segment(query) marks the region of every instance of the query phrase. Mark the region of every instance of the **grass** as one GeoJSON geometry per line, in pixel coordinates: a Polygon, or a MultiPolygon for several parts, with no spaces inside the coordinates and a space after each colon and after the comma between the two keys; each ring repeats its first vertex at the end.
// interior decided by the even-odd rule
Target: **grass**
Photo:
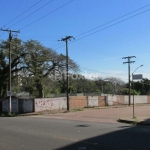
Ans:
{"type": "Polygon", "coordinates": [[[133,124],[136,125],[137,125],[138,121],[137,117],[132,118],[134,119],[133,124]]]}
{"type": "Polygon", "coordinates": [[[1,113],[0,116],[3,117],[13,117],[18,116],[14,113],[13,113],[7,112],[9,113],[1,113]]]}
{"type": "Polygon", "coordinates": [[[79,111],[83,111],[83,109],[81,108],[76,108],[72,110],[79,111]]]}

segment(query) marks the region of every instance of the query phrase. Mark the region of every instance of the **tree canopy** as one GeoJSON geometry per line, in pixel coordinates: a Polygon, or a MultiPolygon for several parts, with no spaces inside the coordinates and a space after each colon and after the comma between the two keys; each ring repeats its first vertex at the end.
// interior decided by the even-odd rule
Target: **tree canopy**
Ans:
{"type": "MultiPolygon", "coordinates": [[[[11,70],[12,76],[12,91],[16,93],[16,85],[21,83],[22,85],[20,89],[29,92],[37,97],[44,97],[44,93],[43,89],[46,83],[46,79],[49,75],[52,70],[56,69],[56,67],[63,71],[65,70],[66,56],[59,54],[55,51],[49,48],[45,47],[39,42],[34,40],[30,40],[25,42],[19,39],[13,39],[11,44],[12,46],[11,68],[13,69],[11,70]],[[18,81],[21,80],[20,82],[18,81]]],[[[9,41],[2,41],[0,44],[0,75],[0,94],[1,98],[5,96],[6,96],[7,86],[8,88],[9,68],[9,62],[8,64],[9,56],[9,41]]],[[[73,60],[69,59],[69,69],[73,71],[78,71],[79,67],[73,60]]]]}

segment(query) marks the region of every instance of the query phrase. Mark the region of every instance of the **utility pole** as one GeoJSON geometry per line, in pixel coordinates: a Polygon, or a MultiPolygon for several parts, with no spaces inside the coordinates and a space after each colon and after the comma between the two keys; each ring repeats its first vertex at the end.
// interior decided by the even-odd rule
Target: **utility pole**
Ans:
{"type": "Polygon", "coordinates": [[[131,91],[130,78],[130,64],[136,62],[134,61],[129,60],[132,58],[137,58],[134,56],[127,56],[129,57],[124,57],[121,59],[128,59],[128,61],[127,62],[123,62],[123,64],[128,63],[128,75],[129,89],[129,107],[131,104],[131,98],[130,94],[131,96],[131,91]]]}
{"type": "Polygon", "coordinates": [[[67,104],[67,110],[71,109],[70,108],[69,105],[70,107],[69,102],[69,83],[68,70],[68,39],[69,41],[72,37],[74,40],[74,37],[72,36],[66,36],[66,37],[61,39],[60,41],[64,41],[66,44],[66,90],[67,104]]]}
{"type": "Polygon", "coordinates": [[[7,94],[9,95],[9,112],[11,113],[12,112],[11,99],[12,94],[11,87],[11,68],[12,70],[11,65],[11,54],[12,48],[11,44],[12,38],[12,32],[20,33],[20,31],[16,31],[12,30],[4,29],[1,28],[0,30],[3,31],[9,32],[9,77],[8,90],[7,94]]]}

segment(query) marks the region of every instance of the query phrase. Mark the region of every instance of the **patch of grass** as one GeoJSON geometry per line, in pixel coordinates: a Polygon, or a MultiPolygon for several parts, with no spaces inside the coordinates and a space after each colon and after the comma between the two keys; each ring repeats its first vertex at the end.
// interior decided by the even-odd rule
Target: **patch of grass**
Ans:
{"type": "Polygon", "coordinates": [[[83,111],[83,109],[81,108],[77,108],[72,110],[79,111],[83,111]]]}
{"type": "Polygon", "coordinates": [[[13,117],[18,116],[14,113],[13,113],[7,112],[9,113],[4,113],[0,114],[1,117],[13,117]]]}
{"type": "Polygon", "coordinates": [[[132,118],[134,119],[133,124],[136,125],[137,125],[138,121],[137,117],[132,118]]]}

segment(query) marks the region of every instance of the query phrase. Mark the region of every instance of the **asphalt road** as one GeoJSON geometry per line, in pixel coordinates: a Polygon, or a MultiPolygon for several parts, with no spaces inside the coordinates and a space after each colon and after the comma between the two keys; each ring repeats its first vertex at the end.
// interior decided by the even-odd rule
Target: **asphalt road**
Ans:
{"type": "Polygon", "coordinates": [[[150,126],[135,126],[126,124],[116,123],[117,124],[95,122],[77,121],[59,119],[45,118],[40,117],[36,118],[32,117],[16,117],[8,118],[0,117],[0,150],[59,150],[116,150],[150,150],[150,141],[149,143],[150,135],[150,126]]]}

